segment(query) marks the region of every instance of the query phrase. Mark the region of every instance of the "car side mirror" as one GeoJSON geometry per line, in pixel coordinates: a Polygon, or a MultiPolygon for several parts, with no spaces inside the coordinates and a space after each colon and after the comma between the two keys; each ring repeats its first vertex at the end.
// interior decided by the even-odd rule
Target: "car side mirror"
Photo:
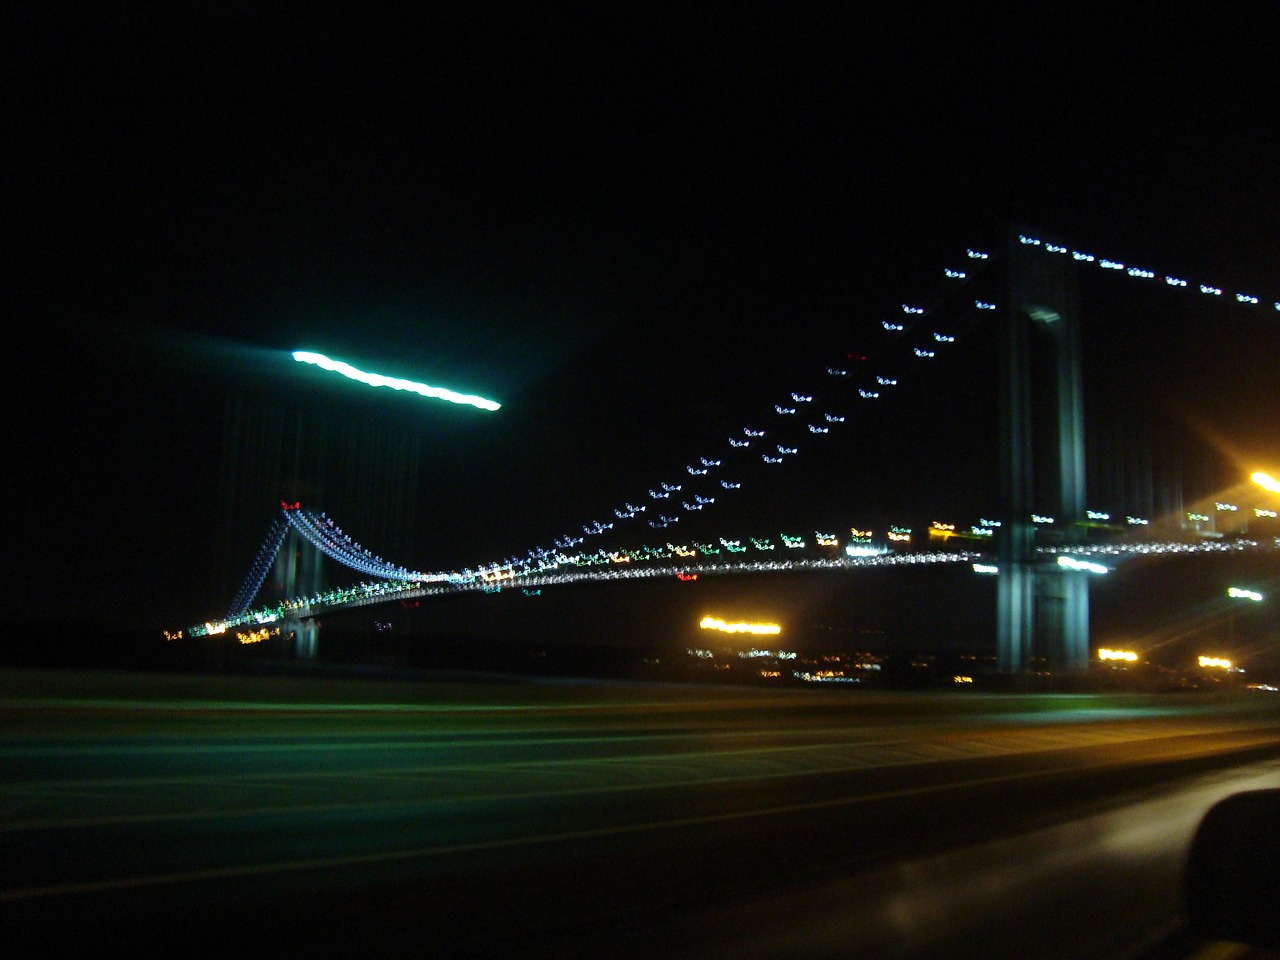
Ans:
{"type": "Polygon", "coordinates": [[[1245,791],[1227,797],[1212,806],[1201,821],[1190,846],[1184,881],[1185,900],[1190,924],[1197,933],[1210,939],[1234,941],[1261,947],[1280,947],[1280,789],[1245,791]]]}

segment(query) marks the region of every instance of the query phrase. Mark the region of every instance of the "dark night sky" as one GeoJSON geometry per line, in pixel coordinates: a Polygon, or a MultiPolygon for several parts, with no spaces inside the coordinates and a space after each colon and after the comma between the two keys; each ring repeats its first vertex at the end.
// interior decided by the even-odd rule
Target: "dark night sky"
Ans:
{"type": "MultiPolygon", "coordinates": [[[[1090,417],[1116,423],[1136,405],[1247,458],[1278,464],[1280,213],[1275,4],[1231,3],[1182,19],[1113,7],[1016,15],[898,5],[825,17],[732,8],[661,16],[644,7],[561,19],[546,11],[368,16],[264,4],[172,16],[51,13],[42,4],[5,15],[2,65],[9,101],[4,163],[9,395],[7,614],[181,626],[222,610],[243,571],[222,569],[230,553],[249,558],[281,492],[237,508],[236,532],[224,530],[228,482],[222,437],[227,396],[246,390],[413,435],[422,449],[411,567],[484,562],[549,542],[677,473],[829,362],[870,343],[885,311],[930,292],[967,246],[993,246],[1010,220],[1060,234],[1085,249],[1266,297],[1253,313],[1132,291],[1090,274],[1082,290],[1102,385],[1090,417]],[[499,415],[433,407],[397,395],[339,390],[274,353],[301,347],[502,401],[499,415]]],[[[782,486],[762,486],[724,521],[742,533],[883,520],[893,510],[980,506],[990,471],[989,427],[966,426],[965,412],[991,411],[995,365],[979,333],[952,364],[793,469],[782,486]]],[[[342,504],[315,504],[343,521],[342,504]]]]}

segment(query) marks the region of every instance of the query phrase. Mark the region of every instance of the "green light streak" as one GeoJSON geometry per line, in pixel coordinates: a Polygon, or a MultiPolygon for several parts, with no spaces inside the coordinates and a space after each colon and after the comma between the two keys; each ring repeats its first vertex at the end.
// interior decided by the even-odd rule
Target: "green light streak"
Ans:
{"type": "Polygon", "coordinates": [[[374,387],[383,387],[415,393],[427,398],[444,400],[455,404],[470,405],[484,410],[493,411],[500,409],[500,403],[478,396],[462,394],[440,387],[436,387],[403,379],[364,372],[344,362],[332,360],[321,354],[303,351],[296,351],[291,354],[296,361],[312,364],[374,387]]]}

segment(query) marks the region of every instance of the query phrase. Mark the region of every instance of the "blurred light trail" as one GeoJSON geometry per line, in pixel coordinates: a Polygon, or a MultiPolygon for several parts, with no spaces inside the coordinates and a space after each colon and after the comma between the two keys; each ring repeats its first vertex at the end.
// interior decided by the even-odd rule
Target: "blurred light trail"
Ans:
{"type": "Polygon", "coordinates": [[[461,394],[446,388],[432,386],[404,379],[363,372],[345,362],[332,360],[321,354],[303,351],[295,351],[291,354],[296,361],[312,364],[374,387],[388,387],[392,389],[416,393],[424,397],[443,400],[460,405],[470,405],[487,411],[497,411],[501,405],[497,402],[473,395],[461,394]]]}
{"type": "Polygon", "coordinates": [[[1072,570],[1077,570],[1097,574],[1105,574],[1110,571],[1106,566],[1089,561],[1080,560],[1069,556],[1057,556],[1057,564],[1072,570]]]}

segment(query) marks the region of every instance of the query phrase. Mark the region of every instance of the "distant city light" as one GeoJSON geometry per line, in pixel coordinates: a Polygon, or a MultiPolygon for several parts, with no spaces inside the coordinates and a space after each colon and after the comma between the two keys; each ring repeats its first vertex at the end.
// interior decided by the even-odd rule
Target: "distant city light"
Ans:
{"type": "Polygon", "coordinates": [[[364,372],[344,362],[333,360],[321,354],[303,351],[295,351],[291,354],[296,361],[311,364],[374,387],[383,387],[415,393],[427,398],[444,400],[456,404],[473,406],[487,411],[497,411],[501,405],[496,402],[479,396],[462,394],[442,387],[436,387],[399,378],[364,372]]]}
{"type": "Polygon", "coordinates": [[[706,630],[715,630],[731,634],[742,633],[757,635],[776,635],[781,633],[780,625],[772,623],[742,622],[728,622],[718,617],[705,616],[700,622],[700,628],[706,630]]]}
{"type": "Polygon", "coordinates": [[[1133,662],[1137,661],[1138,657],[1137,653],[1130,651],[1101,648],[1097,651],[1099,660],[1108,661],[1117,661],[1133,662]]]}
{"type": "Polygon", "coordinates": [[[1201,655],[1198,659],[1199,666],[1203,668],[1209,668],[1230,669],[1232,666],[1232,661],[1228,659],[1201,655]]]}

